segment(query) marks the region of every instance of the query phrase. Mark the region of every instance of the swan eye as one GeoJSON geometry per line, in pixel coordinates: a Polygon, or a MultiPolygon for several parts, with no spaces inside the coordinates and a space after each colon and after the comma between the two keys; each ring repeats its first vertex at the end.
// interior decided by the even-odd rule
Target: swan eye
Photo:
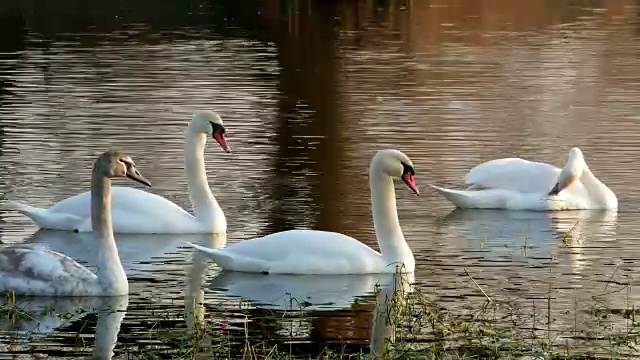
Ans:
{"type": "Polygon", "coordinates": [[[119,159],[119,162],[123,164],[127,170],[128,170],[135,166],[135,164],[131,161],[127,159],[119,159]]]}
{"type": "Polygon", "coordinates": [[[406,173],[410,173],[412,176],[415,175],[415,171],[413,167],[412,166],[407,164],[403,162],[400,163],[403,165],[403,171],[402,175],[405,175],[406,173]]]}
{"type": "Polygon", "coordinates": [[[401,178],[407,185],[410,189],[416,193],[416,195],[420,195],[414,179],[415,172],[414,167],[403,162],[400,163],[403,165],[403,172],[401,176],[401,178]]]}
{"type": "Polygon", "coordinates": [[[212,122],[210,122],[213,132],[212,131],[212,136],[220,145],[227,153],[231,152],[231,149],[227,142],[225,135],[226,130],[224,126],[220,124],[212,122]]]}
{"type": "Polygon", "coordinates": [[[221,135],[225,134],[226,130],[222,125],[212,122],[210,122],[211,125],[213,130],[213,134],[217,134],[221,135]]]}

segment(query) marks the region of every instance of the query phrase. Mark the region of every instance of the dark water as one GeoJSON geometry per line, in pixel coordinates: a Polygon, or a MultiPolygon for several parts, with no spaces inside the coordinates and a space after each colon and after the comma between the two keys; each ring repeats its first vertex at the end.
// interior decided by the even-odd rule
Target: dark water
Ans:
{"type": "MultiPolygon", "coordinates": [[[[396,186],[401,224],[417,260],[416,284],[433,299],[456,309],[485,299],[464,273],[465,267],[490,295],[513,299],[527,306],[552,294],[558,334],[576,319],[565,312],[591,305],[592,296],[633,284],[635,265],[640,257],[637,183],[640,123],[640,46],[637,2],[629,0],[611,1],[290,1],[88,1],[54,2],[13,0],[0,4],[0,191],[35,206],[46,206],[89,187],[89,169],[96,153],[116,147],[127,151],[154,184],[153,191],[189,209],[182,159],[183,133],[193,110],[213,109],[223,116],[234,153],[225,155],[215,144],[207,147],[206,162],[211,186],[227,217],[229,243],[299,226],[341,232],[376,247],[368,198],[367,166],[376,149],[394,146],[413,158],[423,196],[415,197],[403,186],[396,186]],[[429,183],[461,183],[465,172],[477,163],[498,157],[517,156],[562,166],[571,146],[581,146],[591,170],[619,196],[619,213],[579,212],[552,213],[460,212],[427,188],[429,183]]],[[[116,356],[173,345],[152,331],[162,327],[170,340],[173,329],[186,329],[184,295],[203,296],[207,309],[200,314],[242,340],[246,331],[257,342],[267,340],[298,353],[316,354],[326,346],[366,349],[371,336],[370,323],[376,299],[369,295],[378,278],[368,277],[317,280],[313,289],[292,278],[219,277],[216,265],[195,261],[182,243],[185,237],[126,237],[116,237],[132,288],[123,318],[109,317],[98,328],[117,337],[116,356]],[[314,307],[303,316],[264,319],[288,304],[281,296],[288,291],[313,300],[314,307]],[[240,304],[237,295],[256,302],[240,304]]],[[[88,355],[94,351],[95,315],[83,315],[58,325],[52,319],[48,336],[33,339],[7,324],[2,353],[66,356],[88,355]]],[[[0,214],[0,237],[3,243],[38,241],[91,264],[90,238],[62,233],[40,232],[28,218],[4,210],[0,214]]],[[[638,294],[629,288],[608,297],[609,307],[622,308],[638,301],[638,294]]],[[[242,351],[242,342],[230,346],[230,354],[242,351]]],[[[61,304],[70,308],[86,304],[61,304]]]]}

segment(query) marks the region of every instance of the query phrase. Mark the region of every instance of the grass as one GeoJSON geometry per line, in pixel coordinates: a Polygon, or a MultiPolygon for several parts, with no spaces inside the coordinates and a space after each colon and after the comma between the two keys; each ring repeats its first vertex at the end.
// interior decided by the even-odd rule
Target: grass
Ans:
{"type": "MultiPolygon", "coordinates": [[[[617,310],[606,308],[607,284],[601,296],[596,296],[587,312],[589,327],[578,322],[579,310],[574,310],[575,328],[562,331],[553,329],[552,296],[526,307],[520,303],[489,296],[468,273],[470,281],[487,300],[474,309],[458,310],[448,309],[430,300],[430,296],[420,291],[407,291],[407,284],[396,284],[392,291],[385,293],[383,289],[377,289],[377,307],[373,314],[373,331],[380,334],[383,338],[373,339],[372,344],[378,358],[391,359],[509,359],[522,358],[537,359],[632,358],[640,336],[640,326],[635,317],[635,309],[617,310]]],[[[218,328],[216,323],[204,322],[187,331],[177,333],[171,328],[171,335],[158,327],[152,335],[172,349],[172,358],[181,359],[215,358],[272,359],[343,359],[371,359],[371,353],[366,349],[358,351],[344,351],[341,346],[328,347],[319,353],[303,355],[280,342],[256,341],[250,334],[244,322],[244,335],[241,340],[218,328]]],[[[155,354],[145,351],[129,358],[150,359],[163,357],[161,352],[155,354]]],[[[287,316],[296,316],[295,312],[288,314],[274,314],[275,320],[282,320],[287,316]]]]}
{"type": "MultiPolygon", "coordinates": [[[[575,327],[563,330],[554,325],[552,297],[535,302],[526,307],[521,303],[489,296],[467,271],[470,281],[487,301],[474,309],[456,310],[448,309],[430,300],[430,296],[418,290],[407,292],[406,287],[396,286],[392,292],[381,296],[382,290],[378,289],[377,307],[373,315],[373,331],[381,334],[382,338],[375,339],[370,343],[376,356],[368,349],[352,352],[341,350],[340,346],[328,347],[319,353],[302,355],[289,349],[285,345],[253,341],[247,330],[241,344],[224,332],[216,329],[216,324],[206,322],[190,331],[183,332],[181,336],[168,338],[160,332],[155,334],[160,338],[164,338],[173,348],[172,358],[179,359],[221,358],[265,359],[414,359],[623,359],[637,357],[637,347],[640,340],[640,324],[636,319],[636,311],[633,307],[623,310],[608,309],[598,295],[594,297],[593,303],[585,312],[577,309],[566,317],[573,316],[575,327]],[[587,323],[578,319],[583,315],[588,315],[587,323]]],[[[130,358],[143,359],[161,358],[162,354],[145,352],[130,358]]]]}
{"type": "MultiPolygon", "coordinates": [[[[376,307],[372,315],[373,333],[378,334],[371,342],[371,349],[354,349],[343,345],[327,346],[324,350],[310,354],[302,354],[284,341],[257,340],[251,335],[246,321],[240,331],[244,336],[237,336],[210,320],[197,321],[195,318],[187,328],[176,326],[176,321],[185,324],[183,319],[165,324],[161,321],[146,325],[149,338],[154,339],[154,346],[123,348],[121,341],[117,348],[117,353],[126,353],[128,359],[280,359],[368,359],[373,357],[383,359],[629,359],[637,356],[637,347],[640,340],[640,323],[636,317],[637,310],[632,306],[625,309],[611,309],[606,307],[606,297],[612,294],[611,284],[606,284],[602,294],[593,297],[593,303],[583,311],[579,309],[564,314],[564,320],[573,318],[574,327],[563,329],[555,324],[551,286],[548,299],[531,302],[529,306],[490,295],[490,291],[482,288],[465,268],[471,286],[475,287],[478,294],[477,306],[467,306],[466,302],[452,310],[430,300],[431,295],[412,288],[402,276],[396,276],[394,287],[376,288],[376,307]]],[[[0,318],[13,320],[38,318],[39,313],[27,313],[20,308],[11,296],[0,309],[0,318]]],[[[281,321],[293,317],[304,318],[304,314],[295,311],[273,313],[271,321],[281,321]]],[[[251,321],[266,321],[265,317],[251,321]]],[[[67,318],[71,314],[59,314],[67,318]]]]}
{"type": "MultiPolygon", "coordinates": [[[[508,359],[624,359],[637,357],[640,334],[640,324],[636,308],[632,304],[623,309],[612,309],[607,306],[608,296],[630,289],[625,285],[613,290],[614,283],[608,282],[586,307],[576,303],[573,310],[556,313],[551,284],[547,298],[524,302],[495,295],[476,281],[470,272],[465,269],[469,285],[478,295],[459,299],[468,306],[444,306],[432,300],[433,295],[413,288],[402,275],[396,275],[394,286],[377,287],[375,293],[375,310],[371,313],[373,337],[369,348],[356,348],[343,344],[329,345],[321,350],[304,352],[284,339],[258,340],[249,329],[249,323],[286,323],[292,319],[305,319],[308,315],[302,302],[300,311],[272,313],[261,317],[253,316],[249,310],[245,312],[246,320],[232,331],[205,317],[199,321],[194,314],[185,327],[185,319],[175,319],[175,311],[166,318],[145,325],[149,342],[153,340],[153,346],[131,346],[122,342],[123,332],[116,350],[118,354],[126,354],[126,359],[322,359],[508,359]]],[[[0,308],[0,320],[36,319],[42,313],[29,313],[21,309],[15,298],[10,296],[0,308]]],[[[83,318],[81,328],[85,329],[87,320],[83,318]]],[[[240,308],[249,309],[241,300],[240,308]]],[[[67,318],[74,314],[59,314],[67,318]]]]}

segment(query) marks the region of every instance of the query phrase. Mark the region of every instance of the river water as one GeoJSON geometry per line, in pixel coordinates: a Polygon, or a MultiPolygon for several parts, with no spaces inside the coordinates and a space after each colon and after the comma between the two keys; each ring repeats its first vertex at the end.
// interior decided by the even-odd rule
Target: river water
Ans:
{"type": "MultiPolygon", "coordinates": [[[[515,1],[246,1],[241,5],[222,2],[118,1],[27,2],[12,0],[0,5],[0,191],[32,205],[45,207],[89,187],[91,166],[96,154],[114,147],[127,151],[154,185],[150,190],[190,210],[183,164],[183,133],[194,110],[217,110],[226,124],[231,155],[210,142],[205,155],[209,182],[228,219],[228,243],[293,228],[311,228],[342,232],[377,248],[369,205],[368,164],[376,150],[387,147],[399,148],[414,160],[421,197],[416,197],[402,185],[396,185],[400,223],[417,260],[416,286],[434,301],[453,308],[466,308],[485,300],[466,272],[491,296],[513,299],[529,306],[551,302],[559,336],[598,294],[615,292],[606,299],[610,308],[623,309],[639,301],[633,288],[636,264],[640,258],[638,196],[640,112],[640,51],[638,5],[635,1],[515,1]],[[459,184],[472,166],[494,158],[515,156],[562,166],[571,146],[580,146],[593,173],[616,193],[621,206],[617,213],[585,212],[541,213],[490,211],[459,211],[429,188],[428,184],[459,184]]],[[[198,293],[206,303],[206,318],[233,336],[274,343],[298,353],[316,355],[327,345],[357,351],[368,347],[375,277],[304,280],[219,275],[219,267],[196,257],[182,243],[188,236],[118,236],[117,240],[132,288],[125,317],[109,320],[120,325],[114,351],[117,356],[177,347],[171,333],[186,327],[184,296],[198,293]],[[288,291],[307,295],[314,307],[302,315],[276,320],[265,315],[288,305],[281,295],[288,291]],[[238,295],[255,302],[240,303],[238,295]]],[[[7,323],[1,356],[36,353],[71,357],[92,354],[97,317],[85,314],[61,324],[53,322],[47,336],[31,338],[7,323]]],[[[91,238],[67,233],[39,232],[32,221],[14,212],[0,211],[0,238],[3,243],[39,242],[92,265],[91,238]]]]}

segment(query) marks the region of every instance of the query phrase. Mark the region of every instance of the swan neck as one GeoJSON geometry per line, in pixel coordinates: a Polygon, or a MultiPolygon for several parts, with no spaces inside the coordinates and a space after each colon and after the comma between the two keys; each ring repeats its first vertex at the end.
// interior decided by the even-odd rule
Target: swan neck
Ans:
{"type": "Polygon", "coordinates": [[[584,168],[580,179],[592,199],[594,199],[597,204],[603,207],[610,208],[617,208],[617,199],[614,193],[592,173],[589,167],[585,163],[584,168]]]}
{"type": "Polygon", "coordinates": [[[400,226],[397,212],[395,195],[393,182],[392,178],[381,171],[374,165],[371,170],[370,177],[371,199],[374,226],[378,243],[382,255],[389,263],[394,262],[402,262],[413,271],[413,255],[406,242],[400,226]]]}
{"type": "Polygon", "coordinates": [[[206,144],[206,135],[200,132],[196,132],[194,128],[190,125],[187,130],[185,141],[185,171],[187,179],[189,196],[196,218],[202,219],[210,214],[214,211],[218,211],[219,206],[213,195],[209,186],[205,168],[204,156],[204,152],[206,144]]]}
{"type": "Polygon", "coordinates": [[[91,204],[91,217],[93,232],[102,239],[106,239],[113,238],[112,228],[111,207],[111,183],[110,179],[104,176],[94,173],[92,181],[91,204]]]}
{"type": "Polygon", "coordinates": [[[595,186],[604,186],[606,187],[601,181],[597,179],[588,166],[585,163],[580,179],[588,188],[595,186]]]}
{"type": "Polygon", "coordinates": [[[98,252],[97,273],[100,282],[103,286],[103,289],[110,292],[116,289],[121,292],[121,287],[128,286],[126,275],[120,260],[113,232],[111,208],[111,180],[105,176],[100,174],[94,169],[92,180],[91,197],[91,218],[93,231],[96,238],[96,244],[98,252]]]}

